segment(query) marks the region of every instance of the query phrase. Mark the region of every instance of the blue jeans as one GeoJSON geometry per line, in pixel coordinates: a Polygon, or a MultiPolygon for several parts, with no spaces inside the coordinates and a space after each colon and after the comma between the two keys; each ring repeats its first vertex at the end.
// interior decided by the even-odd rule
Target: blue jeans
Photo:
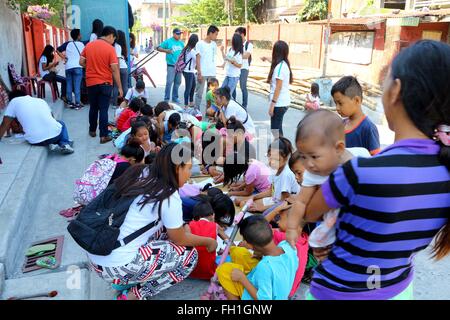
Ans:
{"type": "Polygon", "coordinates": [[[239,77],[232,77],[226,76],[222,84],[222,88],[228,87],[230,91],[230,93],[233,93],[235,90],[239,81],[239,77]]]}
{"type": "Polygon", "coordinates": [[[188,106],[189,102],[193,103],[194,99],[194,96],[196,84],[196,78],[194,73],[187,72],[183,72],[183,75],[185,79],[185,83],[184,102],[185,106],[188,106]]]}
{"type": "MultiPolygon", "coordinates": [[[[239,80],[241,90],[243,99],[242,106],[246,109],[248,105],[248,94],[247,83],[249,72],[249,70],[245,69],[241,69],[241,72],[239,80]]],[[[238,89],[235,89],[232,94],[233,99],[236,100],[236,90],[238,89]]]]}
{"type": "MultiPolygon", "coordinates": [[[[129,88],[128,83],[128,69],[124,68],[120,68],[120,75],[123,93],[124,96],[121,98],[124,98],[127,93],[129,88]]],[[[112,91],[112,103],[114,106],[118,105],[118,95],[119,93],[117,84],[116,84],[114,80],[114,83],[112,91]]]]}
{"type": "Polygon", "coordinates": [[[178,90],[181,84],[181,73],[177,72],[176,71],[174,66],[168,65],[167,66],[167,74],[165,91],[165,95],[164,100],[166,101],[170,101],[170,94],[172,89],[172,101],[176,102],[177,100],[178,102],[178,90]],[[173,85],[173,90],[172,88],[173,85]]]}
{"type": "Polygon", "coordinates": [[[51,144],[57,144],[62,147],[69,144],[69,137],[66,125],[63,121],[58,120],[58,121],[62,126],[60,134],[57,136],[33,145],[38,146],[47,146],[51,144]]]}
{"type": "Polygon", "coordinates": [[[97,128],[98,120],[99,120],[100,137],[108,137],[108,115],[109,103],[112,91],[112,84],[102,84],[88,87],[88,92],[90,105],[89,116],[89,132],[96,132],[97,128]]]}
{"type": "Polygon", "coordinates": [[[66,80],[67,84],[66,93],[67,100],[70,104],[72,101],[72,92],[76,93],[75,94],[75,102],[76,104],[80,104],[81,100],[81,83],[83,75],[83,69],[81,68],[74,68],[66,70],[66,80]]]}
{"type": "Polygon", "coordinates": [[[271,118],[271,129],[273,134],[275,138],[279,136],[283,136],[283,130],[282,125],[284,116],[288,109],[288,107],[274,107],[274,114],[271,118]]]}

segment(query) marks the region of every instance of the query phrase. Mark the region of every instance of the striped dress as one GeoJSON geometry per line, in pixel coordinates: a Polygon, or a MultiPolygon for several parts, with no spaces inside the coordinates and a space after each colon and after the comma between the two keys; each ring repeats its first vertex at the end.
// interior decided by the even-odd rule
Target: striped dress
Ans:
{"type": "Polygon", "coordinates": [[[412,139],[397,142],[372,158],[356,158],[348,162],[331,175],[329,180],[321,187],[326,202],[330,208],[341,208],[337,223],[337,240],[328,258],[316,268],[311,286],[311,294],[317,299],[390,299],[401,293],[410,285],[413,279],[413,257],[417,252],[426,248],[440,229],[444,226],[450,215],[450,172],[438,162],[439,145],[432,140],[412,139]]]}

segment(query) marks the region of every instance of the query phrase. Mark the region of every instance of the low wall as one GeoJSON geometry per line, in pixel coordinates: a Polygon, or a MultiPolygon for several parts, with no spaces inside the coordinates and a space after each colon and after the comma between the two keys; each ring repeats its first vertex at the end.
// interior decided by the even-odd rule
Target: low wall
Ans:
{"type": "Polygon", "coordinates": [[[3,81],[10,90],[11,86],[8,74],[7,64],[12,62],[15,66],[17,71],[20,73],[22,67],[23,55],[23,47],[22,24],[20,15],[9,8],[5,0],[0,0],[0,76],[3,81]]]}

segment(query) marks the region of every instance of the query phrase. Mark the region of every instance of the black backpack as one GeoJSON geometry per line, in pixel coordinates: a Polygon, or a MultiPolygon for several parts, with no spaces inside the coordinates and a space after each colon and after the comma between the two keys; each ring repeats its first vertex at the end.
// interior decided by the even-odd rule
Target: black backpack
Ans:
{"type": "Polygon", "coordinates": [[[119,241],[120,227],[124,222],[130,206],[136,197],[115,197],[116,187],[112,184],[100,194],[95,199],[82,209],[76,220],[71,221],[67,228],[69,233],[77,243],[79,245],[88,252],[95,255],[106,256],[110,254],[114,250],[129,243],[143,234],[158,224],[159,219],[140,229],[119,241]]]}
{"type": "MultiPolygon", "coordinates": [[[[251,65],[252,57],[251,53],[248,59],[248,61],[249,67],[251,65]]],[[[244,46],[245,50],[249,50],[248,49],[249,42],[247,40],[244,46]]]]}

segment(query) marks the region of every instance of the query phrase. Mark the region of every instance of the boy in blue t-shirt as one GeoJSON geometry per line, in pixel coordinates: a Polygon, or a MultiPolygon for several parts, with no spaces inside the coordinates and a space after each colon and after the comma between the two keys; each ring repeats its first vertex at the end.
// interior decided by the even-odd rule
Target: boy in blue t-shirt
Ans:
{"type": "Polygon", "coordinates": [[[362,102],[363,96],[361,86],[355,77],[351,76],[347,76],[342,78],[332,86],[331,93],[336,104],[337,111],[342,117],[346,118],[345,122],[346,148],[361,147],[366,148],[372,156],[380,152],[380,143],[378,129],[362,111],[362,102]]]}
{"type": "Polygon", "coordinates": [[[287,300],[293,285],[299,262],[297,252],[285,241],[280,242],[278,246],[274,243],[272,228],[262,215],[254,215],[243,220],[240,227],[241,233],[247,245],[246,246],[263,258],[259,262],[245,247],[232,247],[230,253],[233,263],[225,263],[217,268],[218,279],[224,290],[226,295],[229,300],[287,300]]]}

